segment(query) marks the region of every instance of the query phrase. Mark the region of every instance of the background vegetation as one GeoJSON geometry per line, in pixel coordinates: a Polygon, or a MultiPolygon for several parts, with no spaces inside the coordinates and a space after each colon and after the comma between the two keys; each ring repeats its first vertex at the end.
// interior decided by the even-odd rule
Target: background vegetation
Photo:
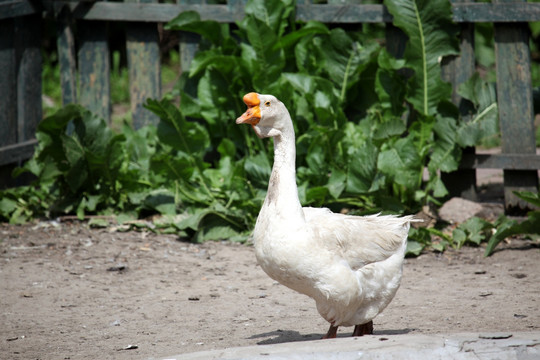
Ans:
{"type": "MultiPolygon", "coordinates": [[[[200,48],[188,71],[184,71],[177,85],[164,99],[149,99],[145,107],[160,116],[161,123],[134,131],[127,123],[116,122],[118,131],[113,131],[104,121],[77,105],[69,105],[43,120],[38,129],[39,146],[33,159],[16,173],[30,172],[38,178],[31,186],[2,191],[0,216],[16,224],[36,217],[75,213],[82,219],[89,214],[114,214],[120,223],[158,213],[164,216],[151,226],[158,231],[173,231],[197,241],[224,239],[243,241],[248,238],[265,195],[272,159],[272,142],[259,140],[248,127],[235,125],[234,120],[246,109],[240,98],[247,92],[272,93],[286,104],[294,120],[297,137],[297,180],[303,205],[331,207],[334,211],[414,213],[427,203],[439,204],[448,193],[439,173],[457,170],[463,147],[479,145],[496,138],[498,132],[496,95],[489,73],[482,77],[477,74],[459,88],[461,96],[470,101],[470,121],[466,123],[450,100],[451,87],[441,79],[440,58],[458,54],[458,29],[451,19],[450,1],[442,0],[418,3],[412,0],[385,0],[385,4],[394,18],[394,24],[410,38],[402,59],[396,59],[384,48],[380,27],[367,25],[355,30],[333,27],[317,22],[298,23],[294,19],[294,2],[290,0],[248,1],[245,18],[234,26],[201,20],[195,12],[182,13],[165,27],[169,30],[193,32],[201,36],[200,48]],[[181,103],[178,107],[174,101],[179,95],[181,103]]],[[[448,247],[490,240],[490,251],[508,234],[537,232],[538,212],[532,212],[525,226],[503,217],[494,224],[474,218],[448,234],[436,228],[412,230],[409,253],[417,254],[429,245],[441,251],[448,247]],[[432,236],[441,240],[432,244],[432,236]]],[[[126,76],[114,54],[112,100],[125,101],[126,76]]],[[[477,51],[485,52],[490,41],[488,28],[477,51]]],[[[49,66],[43,76],[57,82],[58,72],[49,66]]],[[[538,201],[538,194],[524,194],[529,201],[538,201]]],[[[493,65],[480,63],[488,69],[493,65]]]]}

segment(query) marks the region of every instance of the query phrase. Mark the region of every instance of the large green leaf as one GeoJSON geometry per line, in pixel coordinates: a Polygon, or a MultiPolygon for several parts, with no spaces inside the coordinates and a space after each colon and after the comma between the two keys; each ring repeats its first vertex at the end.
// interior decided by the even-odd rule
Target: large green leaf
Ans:
{"type": "Polygon", "coordinates": [[[320,34],[324,34],[328,35],[330,33],[326,25],[319,22],[313,21],[308,21],[306,25],[301,28],[297,30],[287,34],[280,38],[275,46],[276,51],[279,48],[287,49],[298,42],[299,40],[313,35],[320,34]]]}
{"type": "Polygon", "coordinates": [[[201,21],[200,16],[197,12],[189,11],[180,13],[180,14],[164,26],[166,30],[184,31],[197,33],[213,43],[215,45],[221,44],[228,35],[228,27],[215,21],[201,21]]]}
{"type": "MultiPolygon", "coordinates": [[[[494,225],[497,230],[489,240],[484,255],[489,257],[494,251],[497,245],[506,238],[516,235],[535,234],[538,236],[540,233],[540,210],[533,210],[528,213],[526,220],[519,222],[514,219],[510,219],[503,215],[498,219],[494,225]]],[[[524,192],[515,192],[515,195],[529,202],[534,205],[539,206],[540,204],[540,193],[524,192]]]]}
{"type": "Polygon", "coordinates": [[[244,166],[247,175],[249,179],[253,182],[259,187],[266,188],[270,177],[271,170],[271,166],[269,162],[267,157],[262,152],[254,156],[246,158],[244,166]]]}
{"type": "Polygon", "coordinates": [[[65,175],[67,182],[73,193],[76,193],[88,178],[88,170],[85,157],[84,148],[77,138],[64,135],[62,138],[62,142],[67,159],[70,165],[65,175]]]}
{"type": "Polygon", "coordinates": [[[462,247],[467,241],[477,246],[489,236],[492,229],[493,225],[487,221],[478,217],[473,217],[458,226],[453,232],[453,239],[454,245],[458,248],[462,247]]]}
{"type": "Polygon", "coordinates": [[[539,208],[540,208],[540,192],[535,193],[528,191],[522,191],[520,192],[514,192],[515,195],[522,199],[539,208]]]}
{"type": "Polygon", "coordinates": [[[152,157],[150,170],[151,172],[150,180],[160,184],[167,181],[191,181],[195,170],[195,165],[192,159],[188,154],[181,152],[178,153],[173,157],[163,152],[160,152],[152,157]]]}
{"type": "Polygon", "coordinates": [[[481,140],[495,135],[499,133],[498,116],[498,108],[496,100],[496,93],[494,84],[490,84],[480,78],[479,74],[475,73],[471,78],[459,87],[459,91],[460,95],[469,100],[474,106],[474,112],[469,113],[467,120],[461,123],[459,127],[456,141],[462,146],[473,146],[478,145],[481,140]]]}
{"type": "Polygon", "coordinates": [[[329,79],[340,89],[340,100],[344,102],[346,90],[358,81],[360,73],[358,69],[360,65],[366,62],[366,59],[369,55],[369,48],[363,49],[360,43],[356,41],[341,28],[332,29],[329,36],[316,38],[316,42],[320,60],[318,65],[323,67],[327,74],[329,79]]]}
{"type": "Polygon", "coordinates": [[[403,113],[404,102],[406,91],[406,84],[402,75],[401,75],[396,71],[404,66],[405,62],[404,60],[397,60],[391,57],[386,50],[382,49],[378,56],[378,63],[379,67],[376,74],[375,89],[382,107],[387,107],[391,109],[393,114],[400,115],[403,113]]]}
{"type": "Polygon", "coordinates": [[[372,144],[368,142],[364,142],[354,153],[351,154],[348,169],[346,191],[355,194],[361,194],[368,193],[371,189],[377,170],[377,163],[378,149],[372,144]]]}
{"type": "Polygon", "coordinates": [[[65,130],[68,123],[74,119],[82,116],[82,113],[86,111],[82,106],[75,104],[68,104],[54,114],[44,119],[39,123],[38,127],[38,131],[51,134],[56,134],[57,131],[61,130],[65,130]]]}
{"type": "Polygon", "coordinates": [[[326,186],[330,194],[334,199],[338,199],[342,193],[345,189],[347,184],[347,174],[343,171],[341,169],[333,168],[330,176],[328,180],[328,184],[326,186]]]}
{"type": "Polygon", "coordinates": [[[263,22],[273,33],[279,37],[283,35],[288,24],[288,20],[294,11],[294,0],[252,0],[247,2],[245,7],[246,19],[253,18],[263,22]]]}
{"type": "Polygon", "coordinates": [[[404,56],[406,60],[406,67],[410,67],[414,73],[409,82],[407,98],[416,110],[426,115],[434,115],[440,101],[449,97],[451,90],[451,86],[441,80],[440,61],[443,56],[458,54],[457,27],[452,21],[452,12],[450,0],[385,0],[384,3],[393,17],[394,24],[406,33],[409,38],[404,56]]]}
{"type": "Polygon", "coordinates": [[[36,137],[39,141],[39,145],[36,154],[40,162],[45,163],[52,161],[56,166],[59,171],[64,171],[67,163],[63,142],[60,138],[65,135],[68,124],[76,119],[80,119],[85,111],[81,106],[73,104],[69,104],[54,114],[42,120],[38,125],[36,137]]]}
{"type": "Polygon", "coordinates": [[[314,77],[309,74],[303,73],[283,73],[282,75],[293,88],[300,93],[306,94],[307,96],[312,93],[316,85],[314,77]]]}
{"type": "Polygon", "coordinates": [[[195,154],[204,152],[209,147],[209,135],[200,124],[186,120],[179,109],[170,102],[166,100],[159,101],[148,99],[145,107],[159,116],[162,120],[158,126],[158,136],[164,143],[187,154],[195,154]]]}
{"type": "Polygon", "coordinates": [[[459,161],[461,157],[461,151],[456,142],[457,132],[455,120],[450,117],[445,117],[439,116],[433,128],[436,135],[436,140],[434,141],[433,148],[428,165],[429,170],[433,175],[438,170],[446,172],[449,172],[457,170],[459,165],[459,161]]]}
{"type": "MultiPolygon", "coordinates": [[[[198,85],[197,94],[200,106],[200,116],[207,122],[208,126],[206,130],[211,133],[211,137],[220,140],[225,136],[230,136],[230,127],[235,125],[233,120],[239,115],[235,110],[235,105],[238,100],[234,98],[230,88],[230,83],[233,79],[234,75],[229,76],[225,75],[216,69],[207,69],[204,75],[200,80],[198,85]]],[[[238,131],[238,125],[232,131],[238,131]]],[[[218,142],[213,144],[217,146],[218,142]]]]}
{"type": "Polygon", "coordinates": [[[252,17],[246,17],[242,23],[242,27],[246,33],[250,46],[244,45],[247,48],[251,47],[255,58],[255,64],[250,65],[253,67],[252,80],[255,90],[261,92],[265,92],[269,86],[277,81],[285,65],[285,57],[283,49],[277,48],[278,38],[271,27],[265,21],[252,17]]]}
{"type": "Polygon", "coordinates": [[[220,206],[214,206],[218,208],[204,208],[198,209],[192,214],[187,214],[188,216],[175,224],[178,229],[183,230],[189,229],[194,231],[194,241],[199,242],[210,240],[223,240],[238,236],[241,231],[242,225],[232,212],[220,206]]]}
{"type": "Polygon", "coordinates": [[[381,151],[378,157],[378,167],[380,171],[387,175],[396,183],[411,189],[416,189],[419,185],[419,179],[421,179],[421,169],[423,168],[420,157],[416,149],[412,136],[407,136],[409,137],[399,139],[387,149],[381,151]]]}
{"type": "Polygon", "coordinates": [[[191,64],[189,72],[189,76],[192,77],[198,75],[205,70],[210,66],[215,66],[218,70],[224,74],[227,74],[234,70],[238,68],[238,61],[237,57],[229,55],[224,55],[218,52],[211,50],[204,52],[200,52],[196,55],[191,64]]]}
{"type": "Polygon", "coordinates": [[[176,207],[174,194],[170,190],[164,189],[157,189],[152,191],[145,197],[144,202],[145,207],[149,209],[154,210],[162,214],[167,215],[174,215],[176,212],[176,207]]]}

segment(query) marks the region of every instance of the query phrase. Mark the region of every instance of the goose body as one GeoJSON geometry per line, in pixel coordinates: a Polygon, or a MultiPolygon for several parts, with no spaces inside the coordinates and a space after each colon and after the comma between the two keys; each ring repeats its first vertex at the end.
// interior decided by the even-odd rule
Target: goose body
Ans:
{"type": "Polygon", "coordinates": [[[295,158],[296,154],[294,129],[290,115],[283,103],[273,96],[250,93],[243,97],[249,109],[235,121],[239,124],[246,123],[251,125],[259,137],[274,137],[274,162],[269,182],[267,194],[258,217],[253,234],[254,247],[258,263],[269,276],[282,284],[315,300],[318,313],[331,324],[326,337],[335,337],[338,326],[356,326],[353,335],[361,335],[372,332],[372,319],[385,309],[395,295],[400,283],[409,227],[412,216],[399,217],[393,216],[354,216],[334,213],[325,208],[301,207],[296,181],[295,158]]]}

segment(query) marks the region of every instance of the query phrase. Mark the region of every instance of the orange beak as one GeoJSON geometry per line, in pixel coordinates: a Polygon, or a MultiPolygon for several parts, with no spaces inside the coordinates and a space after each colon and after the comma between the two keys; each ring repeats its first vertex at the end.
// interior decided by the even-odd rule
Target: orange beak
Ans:
{"type": "Polygon", "coordinates": [[[257,93],[253,92],[246,94],[243,98],[244,103],[249,107],[246,112],[236,119],[236,124],[251,124],[252,126],[258,124],[261,118],[260,101],[257,93]]]}

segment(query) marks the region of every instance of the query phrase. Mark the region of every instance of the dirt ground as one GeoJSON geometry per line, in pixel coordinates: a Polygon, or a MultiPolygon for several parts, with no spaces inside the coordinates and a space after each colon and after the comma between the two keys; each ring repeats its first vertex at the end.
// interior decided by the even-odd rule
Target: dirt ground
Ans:
{"type": "MultiPolygon", "coordinates": [[[[147,232],[112,232],[106,229],[91,229],[84,223],[42,222],[25,226],[0,225],[0,359],[145,359],[218,348],[319,339],[327,330],[328,324],[318,315],[312,300],[274,282],[257,266],[252,246],[222,242],[199,245],[182,242],[172,235],[158,235],[147,232]]],[[[409,333],[500,332],[537,331],[540,327],[540,250],[536,241],[514,240],[503,246],[491,257],[483,258],[483,248],[467,248],[442,254],[430,253],[406,260],[402,285],[395,299],[384,312],[374,320],[376,336],[409,333]]],[[[349,336],[353,328],[343,328],[338,335],[349,336]]]]}
{"type": "MultiPolygon", "coordinates": [[[[194,244],[182,240],[173,235],[159,235],[148,232],[114,232],[107,229],[90,229],[86,223],[48,221],[22,226],[13,226],[0,223],[0,359],[147,359],[182,353],[239,346],[317,340],[326,332],[328,325],[318,314],[312,300],[273,281],[257,266],[252,246],[225,242],[194,244]]],[[[458,251],[450,250],[442,254],[430,252],[405,260],[402,284],[395,298],[385,311],[374,320],[375,336],[469,332],[522,332],[540,330],[540,243],[528,240],[514,239],[501,245],[491,257],[483,258],[484,248],[466,247],[458,251]]],[[[488,171],[488,181],[501,181],[502,171],[488,171]]],[[[350,336],[352,328],[340,329],[339,336],[350,336]]]]}

